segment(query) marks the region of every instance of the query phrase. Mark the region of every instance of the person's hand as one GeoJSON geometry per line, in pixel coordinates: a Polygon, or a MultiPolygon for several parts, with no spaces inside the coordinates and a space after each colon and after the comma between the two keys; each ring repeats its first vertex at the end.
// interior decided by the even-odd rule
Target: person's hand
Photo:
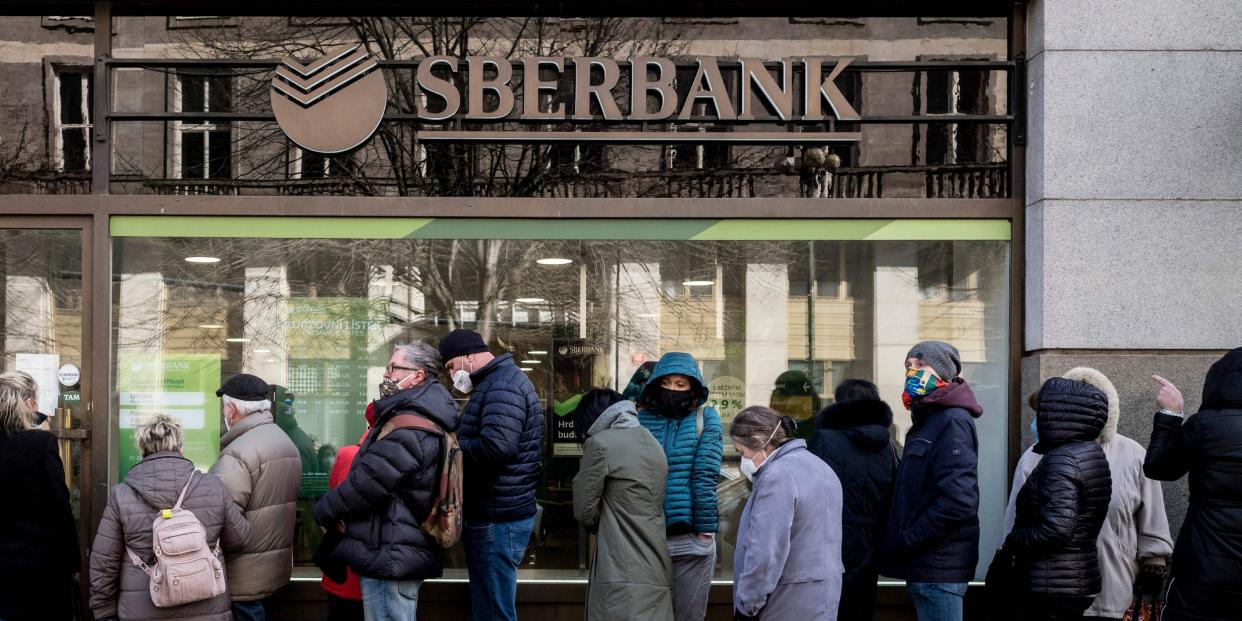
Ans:
{"type": "Polygon", "coordinates": [[[1160,409],[1166,409],[1175,412],[1184,412],[1184,399],[1179,389],[1173,384],[1166,379],[1158,375],[1152,375],[1153,378],[1160,387],[1156,395],[1156,402],[1160,409]]]}
{"type": "Polygon", "coordinates": [[[1157,562],[1144,562],[1137,578],[1136,590],[1140,593],[1152,596],[1157,597],[1162,593],[1164,582],[1168,569],[1162,558],[1157,562]]]}
{"type": "Polygon", "coordinates": [[[736,609],[734,611],[734,621],[758,621],[759,616],[751,616],[747,615],[736,609]]]}
{"type": "Polygon", "coordinates": [[[696,534],[696,536],[701,543],[707,544],[712,542],[713,537],[711,534],[702,533],[696,534]]]}
{"type": "Polygon", "coordinates": [[[346,527],[343,522],[338,522],[335,527],[337,531],[338,532],[342,534],[346,534],[346,527]]]}

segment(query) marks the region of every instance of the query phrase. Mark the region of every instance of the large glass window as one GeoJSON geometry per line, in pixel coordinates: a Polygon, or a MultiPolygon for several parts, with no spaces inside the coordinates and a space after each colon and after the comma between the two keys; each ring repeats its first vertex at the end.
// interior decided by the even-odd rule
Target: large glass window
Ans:
{"type": "MultiPolygon", "coordinates": [[[[580,456],[571,414],[577,397],[595,385],[623,390],[636,367],[669,351],[687,351],[697,359],[725,424],[746,404],[768,404],[798,419],[805,433],[841,379],[874,380],[898,414],[897,440],[911,424],[899,401],[905,353],[918,340],[939,339],[955,343],[986,413],[980,420],[983,542],[994,541],[1004,503],[1009,321],[1007,221],[964,221],[930,228],[925,221],[729,221],[637,220],[587,221],[114,217],[114,329],[117,444],[125,448],[133,421],[157,408],[181,417],[187,429],[187,450],[201,468],[215,460],[221,426],[215,389],[223,378],[242,371],[259,375],[276,387],[277,419],[303,452],[303,517],[299,524],[298,561],[308,562],[319,532],[309,521],[309,508],[325,488],[326,475],[338,447],[357,442],[364,429],[363,406],[377,395],[381,374],[394,344],[436,340],[453,328],[468,327],[481,332],[494,351],[512,353],[537,388],[547,419],[538,524],[524,567],[577,573],[585,569],[587,541],[572,518],[570,485],[580,456]]],[[[721,480],[720,577],[730,576],[733,532],[748,489],[730,453],[721,480]]],[[[136,456],[121,451],[117,476],[122,476],[136,456]]],[[[460,554],[449,558],[460,569],[460,554]]]]}

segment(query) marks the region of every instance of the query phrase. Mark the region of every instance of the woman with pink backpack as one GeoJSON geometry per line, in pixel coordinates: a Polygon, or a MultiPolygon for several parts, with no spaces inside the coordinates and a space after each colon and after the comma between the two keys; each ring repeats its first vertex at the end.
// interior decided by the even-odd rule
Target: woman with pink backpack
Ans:
{"type": "Polygon", "coordinates": [[[224,561],[220,554],[241,550],[249,535],[250,527],[218,476],[197,472],[192,462],[182,456],[183,436],[179,423],[165,414],[157,414],[134,430],[142,460],[130,469],[123,482],[113,488],[92,547],[90,559],[90,606],[97,621],[120,620],[192,619],[198,621],[230,621],[230,598],[224,587],[224,561]]]}

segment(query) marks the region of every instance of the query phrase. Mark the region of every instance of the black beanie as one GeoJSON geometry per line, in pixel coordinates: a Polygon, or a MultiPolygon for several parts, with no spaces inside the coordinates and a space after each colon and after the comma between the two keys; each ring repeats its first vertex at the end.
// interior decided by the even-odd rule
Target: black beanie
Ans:
{"type": "Polygon", "coordinates": [[[490,351],[479,333],[468,329],[458,329],[451,332],[442,338],[439,344],[439,351],[442,359],[445,363],[454,358],[461,356],[490,351]]]}

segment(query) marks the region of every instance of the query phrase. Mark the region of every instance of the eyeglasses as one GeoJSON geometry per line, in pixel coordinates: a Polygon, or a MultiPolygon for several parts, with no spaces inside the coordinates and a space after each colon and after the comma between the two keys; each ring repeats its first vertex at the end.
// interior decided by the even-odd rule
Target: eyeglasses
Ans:
{"type": "Polygon", "coordinates": [[[386,373],[391,373],[395,370],[402,370],[414,372],[421,370],[421,369],[389,364],[386,368],[386,373]]]}

